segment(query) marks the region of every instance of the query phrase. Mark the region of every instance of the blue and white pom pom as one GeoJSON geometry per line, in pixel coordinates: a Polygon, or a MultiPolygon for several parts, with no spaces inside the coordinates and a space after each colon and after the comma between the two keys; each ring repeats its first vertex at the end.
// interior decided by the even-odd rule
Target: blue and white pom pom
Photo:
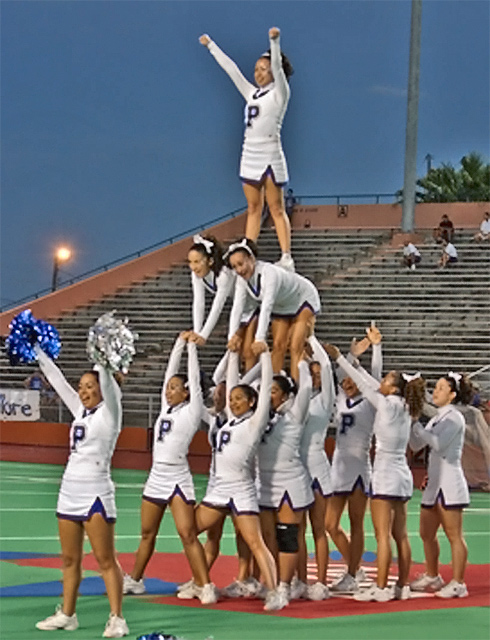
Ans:
{"type": "Polygon", "coordinates": [[[10,324],[10,333],[5,342],[5,346],[11,365],[24,364],[28,364],[37,360],[37,356],[34,349],[34,345],[38,344],[43,351],[53,359],[57,358],[61,349],[61,341],[57,330],[51,325],[43,320],[39,320],[34,317],[29,309],[23,311],[13,318],[10,324]]]}
{"type": "Polygon", "coordinates": [[[121,320],[114,317],[115,310],[101,316],[89,330],[86,349],[90,361],[96,364],[100,364],[114,373],[119,371],[125,374],[127,373],[135,352],[134,342],[138,339],[138,334],[131,331],[128,327],[128,319],[121,320]]]}

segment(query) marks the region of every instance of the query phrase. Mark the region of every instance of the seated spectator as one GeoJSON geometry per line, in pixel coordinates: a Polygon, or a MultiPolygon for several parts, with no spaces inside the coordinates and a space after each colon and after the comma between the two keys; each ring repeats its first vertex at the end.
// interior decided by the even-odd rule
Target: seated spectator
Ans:
{"type": "Polygon", "coordinates": [[[297,204],[297,200],[291,188],[289,188],[285,197],[285,206],[286,214],[290,219],[293,213],[295,204],[297,204]]]}
{"type": "Polygon", "coordinates": [[[434,231],[434,238],[437,242],[441,242],[445,240],[452,243],[454,236],[454,226],[446,214],[444,214],[438,227],[434,231]]]}
{"type": "Polygon", "coordinates": [[[480,225],[479,231],[475,234],[474,239],[476,241],[481,241],[490,240],[490,212],[485,212],[484,217],[480,225]]]}
{"type": "Polygon", "coordinates": [[[458,262],[458,254],[456,249],[454,245],[446,240],[443,240],[443,244],[442,253],[438,265],[440,269],[444,268],[448,264],[453,264],[458,262]]]}
{"type": "Polygon", "coordinates": [[[408,269],[415,270],[416,268],[416,264],[420,263],[421,259],[421,255],[419,251],[415,245],[407,240],[404,242],[403,255],[403,263],[408,269]]]}
{"type": "Polygon", "coordinates": [[[26,389],[39,391],[41,400],[46,402],[46,404],[52,404],[56,398],[56,394],[40,370],[41,369],[36,369],[33,373],[24,380],[24,386],[26,389]]]}

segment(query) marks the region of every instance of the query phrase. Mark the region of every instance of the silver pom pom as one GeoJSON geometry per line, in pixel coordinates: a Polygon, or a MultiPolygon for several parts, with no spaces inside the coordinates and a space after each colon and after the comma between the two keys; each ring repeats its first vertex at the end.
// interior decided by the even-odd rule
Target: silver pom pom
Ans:
{"type": "Polygon", "coordinates": [[[135,352],[134,342],[138,339],[138,334],[131,331],[128,327],[128,319],[121,320],[114,317],[115,310],[111,312],[103,314],[89,330],[87,341],[87,353],[91,362],[102,365],[114,372],[120,371],[125,374],[127,373],[135,352]]]}

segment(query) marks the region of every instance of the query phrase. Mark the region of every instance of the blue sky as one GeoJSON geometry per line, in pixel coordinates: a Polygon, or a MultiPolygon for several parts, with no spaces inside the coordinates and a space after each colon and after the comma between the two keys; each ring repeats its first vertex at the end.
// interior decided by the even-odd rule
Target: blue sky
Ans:
{"type": "MultiPolygon", "coordinates": [[[[150,245],[245,204],[237,172],[242,136],[243,100],[230,81],[197,39],[203,32],[209,33],[251,79],[256,58],[268,47],[268,28],[281,27],[283,49],[296,67],[291,82],[292,96],[283,126],[283,145],[287,156],[292,187],[298,195],[320,194],[394,192],[402,186],[411,3],[407,0],[275,0],[191,0],[81,0],[47,1],[1,0],[1,229],[2,305],[50,285],[53,249],[62,241],[73,247],[74,257],[63,273],[76,275],[150,245]]],[[[418,150],[418,174],[425,174],[425,154],[434,155],[433,165],[451,161],[456,167],[461,157],[474,149],[489,159],[489,3],[485,0],[423,0],[418,150]]]]}

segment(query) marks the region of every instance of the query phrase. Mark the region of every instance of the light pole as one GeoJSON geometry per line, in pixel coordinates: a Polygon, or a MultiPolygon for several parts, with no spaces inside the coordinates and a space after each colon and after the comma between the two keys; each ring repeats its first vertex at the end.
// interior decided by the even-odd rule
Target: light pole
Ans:
{"type": "Polygon", "coordinates": [[[58,284],[58,276],[60,265],[70,259],[72,254],[70,249],[66,247],[61,247],[56,250],[54,257],[53,266],[52,285],[52,289],[53,293],[57,288],[58,284]]]}

